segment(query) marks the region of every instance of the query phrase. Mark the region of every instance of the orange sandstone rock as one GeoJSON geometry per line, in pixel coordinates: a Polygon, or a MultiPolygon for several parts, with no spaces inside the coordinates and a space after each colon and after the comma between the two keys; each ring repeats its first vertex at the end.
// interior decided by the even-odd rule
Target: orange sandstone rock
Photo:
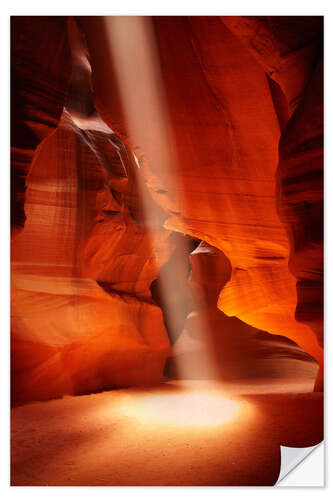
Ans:
{"type": "MultiPolygon", "coordinates": [[[[291,338],[322,365],[322,176],[322,67],[313,72],[320,52],[320,18],[294,19],[193,17],[122,18],[84,17],[68,22],[69,44],[64,27],[64,18],[14,18],[13,31],[14,100],[13,113],[13,227],[25,229],[16,237],[12,252],[13,397],[16,402],[160,381],[170,349],[161,311],[152,298],[150,286],[163,276],[168,290],[178,283],[186,293],[187,259],[177,258],[183,233],[204,241],[191,258],[195,278],[191,283],[197,302],[176,345],[180,345],[185,332],[193,338],[201,314],[206,319],[208,344],[217,348],[217,370],[228,364],[233,376],[248,373],[250,365],[239,364],[242,348],[253,353],[261,348],[250,334],[251,327],[291,338]],[[168,269],[176,270],[179,263],[179,277],[169,280],[168,269]],[[68,89],[70,62],[73,74],[68,89]],[[226,334],[221,341],[220,333],[222,325],[226,334]],[[67,107],[62,111],[68,87],[67,107]],[[238,334],[230,341],[233,330],[238,334]]],[[[165,302],[172,308],[178,294],[171,294],[165,302]]],[[[183,321],[181,313],[171,329],[175,332],[183,321]]],[[[183,313],[190,306],[184,302],[183,313]]]]}
{"type": "Polygon", "coordinates": [[[221,289],[230,278],[231,270],[230,262],[222,252],[202,241],[199,246],[191,253],[191,275],[189,284],[198,300],[192,304],[192,309],[186,320],[181,334],[174,345],[172,358],[168,362],[167,373],[176,377],[228,380],[233,379],[272,379],[276,377],[283,379],[302,377],[311,379],[315,378],[318,368],[317,363],[295,344],[284,336],[273,336],[250,326],[235,317],[229,317],[216,307],[217,298],[221,289]]]}
{"type": "MultiPolygon", "coordinates": [[[[163,374],[164,363],[169,352],[169,342],[163,323],[162,312],[152,301],[149,286],[157,274],[157,259],[166,260],[173,247],[172,236],[169,231],[157,228],[161,248],[152,248],[149,231],[131,217],[129,208],[123,201],[116,202],[108,187],[116,179],[117,163],[113,169],[112,155],[107,159],[110,169],[108,186],[101,168],[68,116],[64,115],[58,130],[44,142],[34,160],[28,183],[25,207],[27,218],[24,229],[15,240],[12,265],[13,301],[12,309],[13,321],[12,345],[15,358],[13,380],[14,395],[17,400],[48,398],[68,393],[88,392],[105,388],[159,382],[163,374]],[[25,356],[36,357],[36,362],[30,367],[19,362],[25,356]],[[113,204],[111,210],[106,200],[113,204]]],[[[115,197],[121,200],[121,193],[114,190],[115,197]]],[[[104,136],[98,147],[102,151],[104,136]]]]}
{"type": "Polygon", "coordinates": [[[242,42],[263,67],[267,75],[279,84],[287,100],[289,111],[289,117],[293,113],[302,99],[304,91],[311,77],[322,49],[323,17],[319,16],[222,16],[223,22],[242,42]]]}
{"type": "Polygon", "coordinates": [[[11,228],[13,234],[21,230],[25,222],[24,205],[26,184],[25,180],[28,175],[34,153],[40,142],[56,128],[65,102],[70,76],[71,65],[66,26],[66,17],[50,16],[11,16],[11,23],[11,228]]]}
{"type": "MultiPolygon", "coordinates": [[[[279,217],[276,205],[276,175],[280,126],[265,68],[252,56],[242,41],[229,30],[221,19],[213,17],[160,17],[150,20],[122,19],[114,20],[82,19],[92,60],[96,104],[103,118],[123,139],[132,149],[137,148],[142,154],[142,166],[151,195],[170,215],[164,224],[166,228],[186,233],[205,241],[222,250],[233,265],[231,278],[221,292],[218,303],[219,308],[230,316],[236,316],[247,324],[274,334],[289,336],[321,363],[322,350],[313,331],[308,326],[295,321],[297,302],[296,280],[288,268],[289,244],[286,230],[279,217]],[[149,68],[144,51],[146,40],[154,44],[152,51],[157,65],[151,76],[151,85],[142,76],[149,68]],[[149,138],[159,116],[163,116],[165,141],[157,146],[149,138]],[[160,94],[163,104],[158,115],[154,108],[154,97],[160,94]],[[138,126],[130,120],[131,108],[126,101],[126,90],[134,110],[138,126]],[[116,61],[123,58],[125,62],[119,66],[116,61]],[[170,172],[166,181],[165,168],[170,172]]],[[[289,104],[304,86],[310,70],[308,64],[302,78],[290,89],[289,104]]]]}
{"type": "Polygon", "coordinates": [[[14,403],[100,390],[104,388],[156,383],[161,380],[166,359],[169,354],[169,342],[160,308],[151,300],[150,285],[174,248],[174,235],[162,227],[164,211],[157,207],[154,218],[146,225],[143,215],[141,196],[151,199],[148,192],[142,192],[136,184],[138,166],[132,154],[101,120],[95,110],[89,109],[89,81],[86,86],[87,92],[78,92],[77,85],[87,81],[90,73],[82,52],[78,51],[73,59],[74,69],[81,66],[80,78],[72,79],[69,100],[58,127],[39,147],[35,155],[29,176],[25,203],[26,221],[24,229],[16,238],[12,254],[12,386],[14,403]]]}

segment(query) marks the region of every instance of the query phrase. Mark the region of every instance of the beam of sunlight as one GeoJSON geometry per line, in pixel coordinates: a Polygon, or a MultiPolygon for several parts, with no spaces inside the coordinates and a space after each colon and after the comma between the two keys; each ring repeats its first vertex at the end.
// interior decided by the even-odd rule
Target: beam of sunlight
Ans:
{"type": "MultiPolygon", "coordinates": [[[[149,17],[126,17],[113,16],[104,18],[104,26],[107,34],[109,54],[114,72],[129,137],[128,141],[133,151],[139,148],[143,155],[143,167],[136,172],[137,183],[143,206],[146,227],[150,228],[151,244],[154,249],[158,248],[158,231],[154,230],[158,225],[157,205],[159,201],[155,193],[157,186],[162,187],[168,194],[168,204],[172,203],[179,209],[186,202],[180,198],[183,190],[177,175],[176,156],[172,147],[172,135],[168,127],[168,110],[158,52],[152,22],[149,17]],[[149,178],[145,185],[145,175],[148,166],[149,178]],[[146,191],[148,185],[152,198],[147,197],[146,191]]],[[[217,378],[217,372],[214,362],[212,348],[209,344],[208,322],[201,314],[197,322],[195,336],[200,343],[202,363],[208,372],[207,377],[211,379],[217,378]]],[[[181,379],[188,379],[192,370],[191,361],[183,361],[178,364],[178,372],[181,379]]],[[[165,276],[161,280],[161,290],[165,297],[170,297],[173,293],[172,280],[165,276]]],[[[169,307],[166,313],[172,328],[173,318],[177,317],[177,303],[172,304],[169,300],[169,307]]],[[[200,300],[195,291],[191,290],[191,301],[195,310],[199,308],[200,300]]],[[[156,254],[157,269],[162,264],[156,254]]],[[[180,270],[175,268],[171,272],[176,274],[180,270]]]]}

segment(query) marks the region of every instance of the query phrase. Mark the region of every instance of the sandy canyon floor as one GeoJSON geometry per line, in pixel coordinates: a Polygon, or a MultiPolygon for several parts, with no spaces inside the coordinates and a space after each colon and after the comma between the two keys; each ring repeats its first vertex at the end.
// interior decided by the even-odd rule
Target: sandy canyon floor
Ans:
{"type": "Polygon", "coordinates": [[[278,478],[280,466],[280,445],[300,447],[314,445],[322,440],[323,404],[322,393],[311,393],[313,383],[311,379],[275,380],[252,380],[211,385],[196,380],[181,385],[177,382],[170,382],[151,388],[117,390],[82,396],[69,396],[62,399],[28,404],[12,409],[12,452],[11,485],[89,486],[130,485],[273,485],[278,478]]]}

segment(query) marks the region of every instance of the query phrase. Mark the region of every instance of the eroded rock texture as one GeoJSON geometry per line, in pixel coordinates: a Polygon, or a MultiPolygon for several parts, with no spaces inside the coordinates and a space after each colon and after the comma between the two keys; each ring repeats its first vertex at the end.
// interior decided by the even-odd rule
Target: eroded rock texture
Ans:
{"type": "Polygon", "coordinates": [[[138,200],[132,195],[126,206],[121,188],[129,197],[125,184],[129,184],[128,178],[119,178],[120,161],[110,141],[112,135],[93,135],[97,150],[107,156],[108,173],[105,177],[100,165],[68,115],[65,114],[56,132],[44,142],[34,160],[29,179],[25,207],[27,218],[24,230],[16,239],[13,255],[14,284],[13,299],[13,388],[19,399],[22,392],[28,399],[40,399],[45,392],[46,397],[97,390],[103,388],[150,383],[161,379],[169,344],[160,309],[152,302],[149,286],[156,274],[155,257],[159,251],[159,258],[166,258],[172,245],[169,232],[162,229],[159,236],[160,248],[151,248],[150,234],[130,215],[138,200]]]}
{"type": "Polygon", "coordinates": [[[241,321],[236,317],[229,317],[216,307],[219,294],[229,279],[232,271],[230,262],[222,252],[206,243],[202,242],[190,255],[191,271],[189,286],[195,290],[195,295],[198,299],[196,303],[192,303],[192,309],[187,317],[181,334],[174,345],[172,358],[168,362],[167,373],[175,377],[200,378],[206,379],[212,378],[220,380],[263,379],[272,379],[276,377],[282,379],[293,379],[299,377],[314,379],[317,371],[317,364],[294,343],[285,337],[281,336],[274,336],[254,328],[241,321]]]}
{"type": "Polygon", "coordinates": [[[244,29],[218,18],[164,18],[153,18],[152,25],[133,19],[104,20],[100,19],[82,19],[92,58],[96,102],[103,117],[132,148],[140,148],[143,155],[142,164],[152,196],[169,214],[164,227],[186,233],[205,241],[222,250],[231,261],[232,277],[220,294],[218,305],[228,316],[236,316],[246,323],[271,333],[288,335],[322,364],[322,350],[315,332],[306,324],[295,321],[297,302],[296,280],[289,268],[290,242],[276,207],[276,172],[279,159],[278,147],[282,128],[302,100],[304,88],[312,73],[318,51],[321,19],[288,21],[282,27],[273,19],[239,19],[244,29]],[[137,74],[132,109],[140,109],[140,122],[145,125],[144,130],[129,124],[130,106],[120,106],[121,82],[132,80],[137,74]],[[158,150],[148,140],[151,124],[158,126],[153,97],[159,91],[164,105],[163,109],[165,141],[158,150]],[[159,65],[152,77],[152,93],[147,92],[147,82],[140,75],[140,68],[146,68],[146,59],[140,48],[153,39],[155,44],[152,56],[158,57],[159,65]],[[252,51],[252,32],[257,33],[257,23],[262,29],[252,51]],[[120,34],[122,29],[130,34],[125,49],[120,34]],[[128,64],[117,65],[117,57],[121,57],[121,47],[128,64]],[[165,169],[158,166],[168,163],[171,178],[165,179],[165,169]],[[100,53],[111,54],[110,63],[99,57],[100,53]],[[312,26],[303,37],[304,23],[312,26]],[[147,105],[140,107],[140,99],[147,105]]]}
{"type": "MultiPolygon", "coordinates": [[[[223,18],[226,25],[235,33],[262,65],[266,71],[279,85],[288,103],[290,121],[285,120],[279,147],[279,164],[277,172],[277,202],[279,215],[287,230],[290,246],[289,270],[297,279],[297,298],[296,319],[310,326],[316,334],[319,346],[323,347],[323,63],[322,59],[323,39],[323,17],[278,17],[253,18],[227,17],[223,18]]],[[[321,359],[316,388],[321,389],[323,385],[323,368],[321,359]]],[[[275,107],[279,116],[286,115],[283,102],[275,100],[275,107]]]]}
{"type": "Polygon", "coordinates": [[[281,88],[288,105],[289,116],[293,113],[302,100],[304,90],[312,76],[313,71],[322,52],[323,17],[317,16],[223,16],[222,20],[232,33],[237,36],[264,69],[267,75],[275,81],[281,88]]]}
{"type": "MultiPolygon", "coordinates": [[[[166,326],[177,348],[187,335],[194,337],[199,316],[206,318],[208,342],[217,353],[216,369],[231,376],[255,375],[250,369],[265,341],[258,330],[292,339],[322,365],[322,118],[321,18],[191,17],[120,18],[84,17],[69,21],[69,43],[64,26],[65,20],[43,21],[44,17],[23,21],[13,32],[14,65],[22,75],[13,86],[25,105],[13,107],[19,137],[31,137],[24,132],[33,126],[35,140],[21,143],[13,138],[14,205],[14,226],[24,226],[23,209],[27,217],[24,229],[17,237],[13,249],[13,386],[15,400],[36,399],[126,385],[160,382],[170,349],[166,326]],[[193,274],[190,284],[183,234],[203,242],[190,257],[193,274]],[[43,30],[33,37],[26,35],[34,24],[51,23],[44,43],[38,43],[43,30]],[[60,126],[33,153],[40,141],[56,127],[61,114],[60,126]],[[31,72],[39,92],[28,92],[31,72]],[[25,203],[22,195],[33,156],[25,203]],[[30,40],[26,52],[19,43],[22,37],[30,40]],[[172,311],[179,302],[178,314],[167,317],[166,308],[172,311]],[[73,71],[64,108],[70,66],[73,71]],[[158,294],[165,285],[176,293],[158,294]],[[248,353],[248,364],[238,352],[248,353]],[[48,81],[53,81],[51,98],[48,81]],[[48,49],[47,67],[44,50],[48,49]]],[[[293,343],[294,359],[305,361],[293,343]]],[[[323,388],[320,376],[316,388],[323,388]]]]}
{"type": "Polygon", "coordinates": [[[23,228],[25,220],[24,203],[26,184],[25,180],[30,168],[34,153],[39,143],[56,128],[65,102],[70,75],[71,65],[70,53],[67,39],[66,18],[54,16],[37,17],[21,16],[12,16],[11,21],[11,227],[14,233],[23,228]]]}
{"type": "Polygon", "coordinates": [[[14,402],[99,390],[104,388],[153,383],[161,380],[166,359],[169,353],[169,340],[165,330],[161,311],[151,299],[150,286],[159,269],[168,258],[175,246],[175,237],[162,227],[164,212],[156,207],[153,227],[143,224],[141,196],[149,197],[149,193],[138,193],[136,181],[137,164],[132,154],[89,106],[91,95],[89,88],[89,65],[83,51],[78,50],[80,39],[75,26],[71,24],[70,29],[74,63],[82,73],[75,72],[71,83],[70,97],[57,130],[43,142],[35,155],[28,180],[25,208],[27,218],[23,232],[16,237],[12,253],[13,268],[12,341],[12,383],[14,402]]]}
{"type": "MultiPolygon", "coordinates": [[[[295,319],[308,325],[315,331],[319,344],[323,348],[323,72],[322,61],[320,61],[306,90],[304,98],[283,133],[280,142],[280,160],[277,175],[279,213],[288,230],[290,245],[290,270],[297,279],[297,289],[298,299],[295,319]]],[[[322,365],[317,382],[318,389],[322,389],[323,381],[323,370],[322,365]]]]}

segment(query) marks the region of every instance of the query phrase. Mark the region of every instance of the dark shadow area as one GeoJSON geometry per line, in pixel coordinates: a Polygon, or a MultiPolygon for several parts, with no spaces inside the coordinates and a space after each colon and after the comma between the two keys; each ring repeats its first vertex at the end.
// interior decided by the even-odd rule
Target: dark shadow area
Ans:
{"type": "Polygon", "coordinates": [[[188,288],[188,278],[191,270],[191,266],[189,257],[193,250],[200,244],[201,240],[196,239],[187,235],[178,234],[177,237],[176,248],[167,263],[162,267],[158,276],[152,283],[150,287],[152,297],[156,304],[162,309],[164,322],[172,346],[179,336],[184,326],[186,318],[191,309],[190,300],[190,296],[188,288]],[[168,295],[163,292],[163,282],[168,281],[168,288],[173,290],[172,296],[168,295]],[[172,311],[173,317],[171,318],[167,311],[172,311]],[[179,274],[174,271],[179,269],[179,274]]]}

